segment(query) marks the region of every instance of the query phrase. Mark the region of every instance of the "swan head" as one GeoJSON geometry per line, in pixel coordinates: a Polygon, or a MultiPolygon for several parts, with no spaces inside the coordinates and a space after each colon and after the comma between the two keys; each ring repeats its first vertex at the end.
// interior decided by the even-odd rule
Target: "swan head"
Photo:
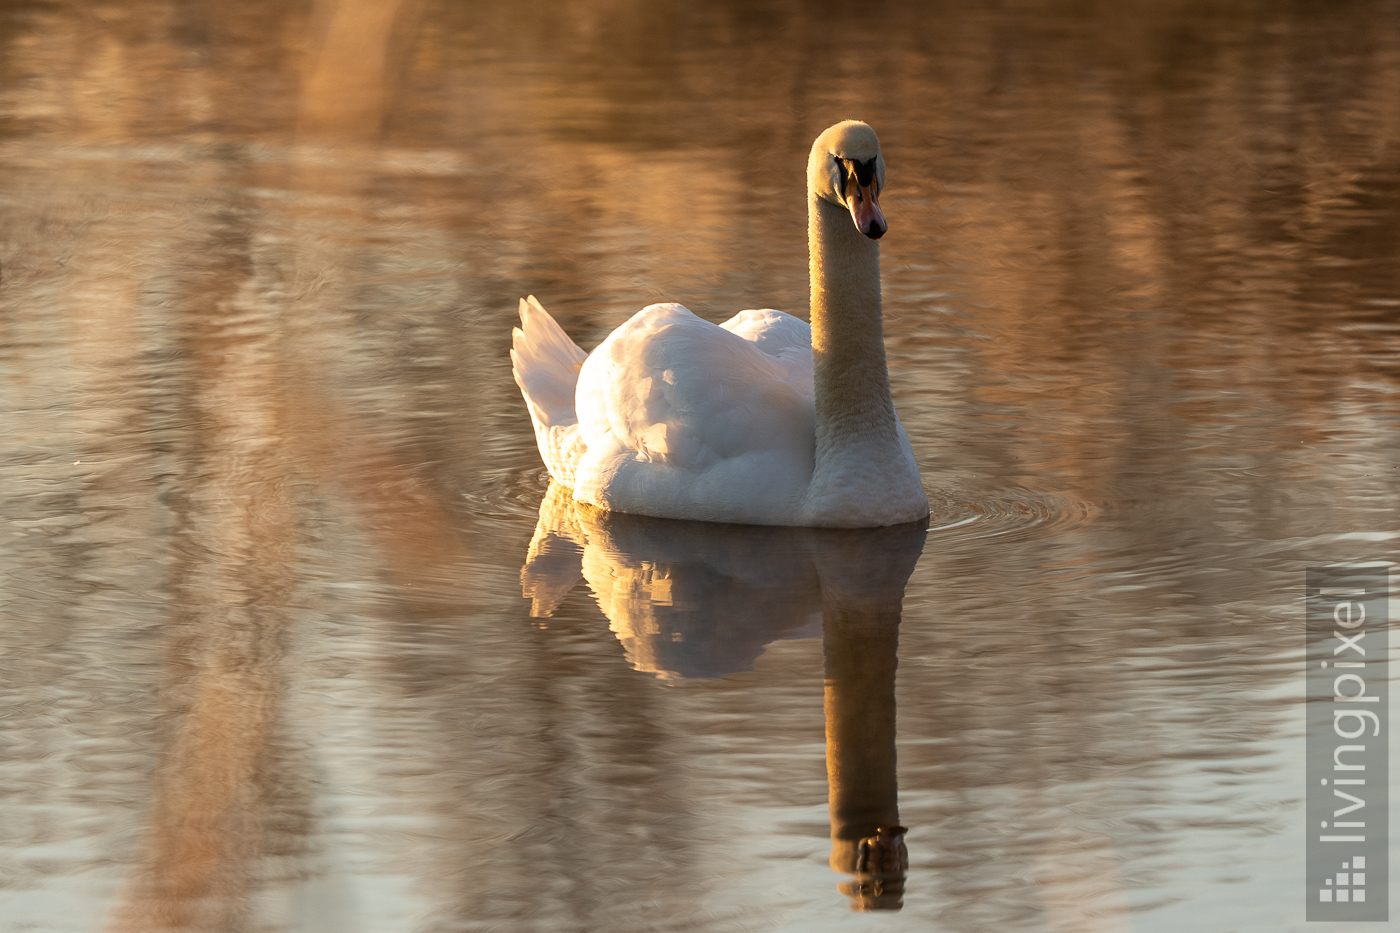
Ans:
{"type": "Polygon", "coordinates": [[[872,239],[879,239],[888,229],[879,204],[879,196],[884,186],[885,166],[877,135],[869,125],[859,121],[844,121],[825,130],[815,141],[809,158],[808,181],[810,194],[849,210],[858,232],[872,239]]]}

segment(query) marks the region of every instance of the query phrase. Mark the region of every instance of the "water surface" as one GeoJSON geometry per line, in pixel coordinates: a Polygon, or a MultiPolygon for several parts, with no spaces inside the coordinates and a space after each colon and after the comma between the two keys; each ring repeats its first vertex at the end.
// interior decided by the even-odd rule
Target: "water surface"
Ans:
{"type": "Polygon", "coordinates": [[[1080,4],[500,2],[9,2],[0,4],[0,665],[0,928],[9,930],[722,931],[736,930],[1269,931],[1303,928],[1301,585],[1308,564],[1396,559],[1400,531],[1400,9],[1394,2],[1080,4]],[[929,528],[850,536],[702,526],[580,514],[550,493],[506,355],[518,297],[533,292],[585,348],[647,303],[672,299],[715,321],[752,306],[806,313],[805,157],[818,131],[848,116],[876,126],[889,164],[882,263],[892,388],[935,508],[929,528]],[[898,816],[909,869],[856,873],[861,838],[898,816]]]}

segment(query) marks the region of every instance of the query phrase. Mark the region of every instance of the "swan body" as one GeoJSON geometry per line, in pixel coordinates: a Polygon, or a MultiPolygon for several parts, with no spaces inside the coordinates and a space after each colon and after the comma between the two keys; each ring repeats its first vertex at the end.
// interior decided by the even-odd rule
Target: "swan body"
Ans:
{"type": "Polygon", "coordinates": [[[912,450],[891,402],[883,345],[877,244],[886,227],[877,201],[884,174],[876,134],[863,123],[848,121],[828,129],[814,144],[808,170],[813,325],[773,309],[742,311],[721,325],[710,324],[678,304],[655,304],[641,310],[588,354],[575,345],[533,296],[520,302],[521,326],[514,331],[513,369],[532,416],[540,453],[553,478],[572,489],[574,500],[616,511],[660,517],[747,524],[822,527],[874,527],[920,520],[930,514],[912,450]]]}

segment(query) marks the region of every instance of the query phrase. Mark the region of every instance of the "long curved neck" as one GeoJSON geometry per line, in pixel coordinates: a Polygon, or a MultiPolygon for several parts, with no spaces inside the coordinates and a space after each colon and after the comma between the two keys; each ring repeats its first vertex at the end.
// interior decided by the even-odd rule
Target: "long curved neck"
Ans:
{"type": "Polygon", "coordinates": [[[890,393],[883,338],[878,244],[858,232],[847,210],[809,193],[809,237],[812,337],[815,392],[816,465],[819,472],[825,460],[852,444],[895,441],[898,423],[890,393]]]}

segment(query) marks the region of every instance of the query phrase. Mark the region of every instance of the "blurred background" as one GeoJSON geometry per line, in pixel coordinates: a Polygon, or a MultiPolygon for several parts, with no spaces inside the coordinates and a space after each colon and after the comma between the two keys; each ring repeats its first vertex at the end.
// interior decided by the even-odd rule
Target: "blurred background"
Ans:
{"type": "Polygon", "coordinates": [[[0,931],[676,931],[893,929],[967,931],[1278,931],[1303,925],[1301,593],[1306,565],[1396,558],[1400,537],[1400,8],[1393,0],[1034,2],[244,0],[0,0],[0,931]],[[858,650],[832,633],[830,553],[802,538],[603,528],[539,507],[549,485],[506,357],[518,298],[533,292],[585,349],[647,303],[671,299],[716,322],[745,307],[807,313],[805,158],[816,133],[846,117],[874,125],[888,162],[882,266],[890,378],[935,510],[913,577],[888,589],[877,686],[856,684],[897,736],[898,806],[910,857],[901,899],[854,890],[833,849],[828,770],[833,657],[858,650]],[[549,573],[521,570],[548,539],[565,557],[549,573]]]}

